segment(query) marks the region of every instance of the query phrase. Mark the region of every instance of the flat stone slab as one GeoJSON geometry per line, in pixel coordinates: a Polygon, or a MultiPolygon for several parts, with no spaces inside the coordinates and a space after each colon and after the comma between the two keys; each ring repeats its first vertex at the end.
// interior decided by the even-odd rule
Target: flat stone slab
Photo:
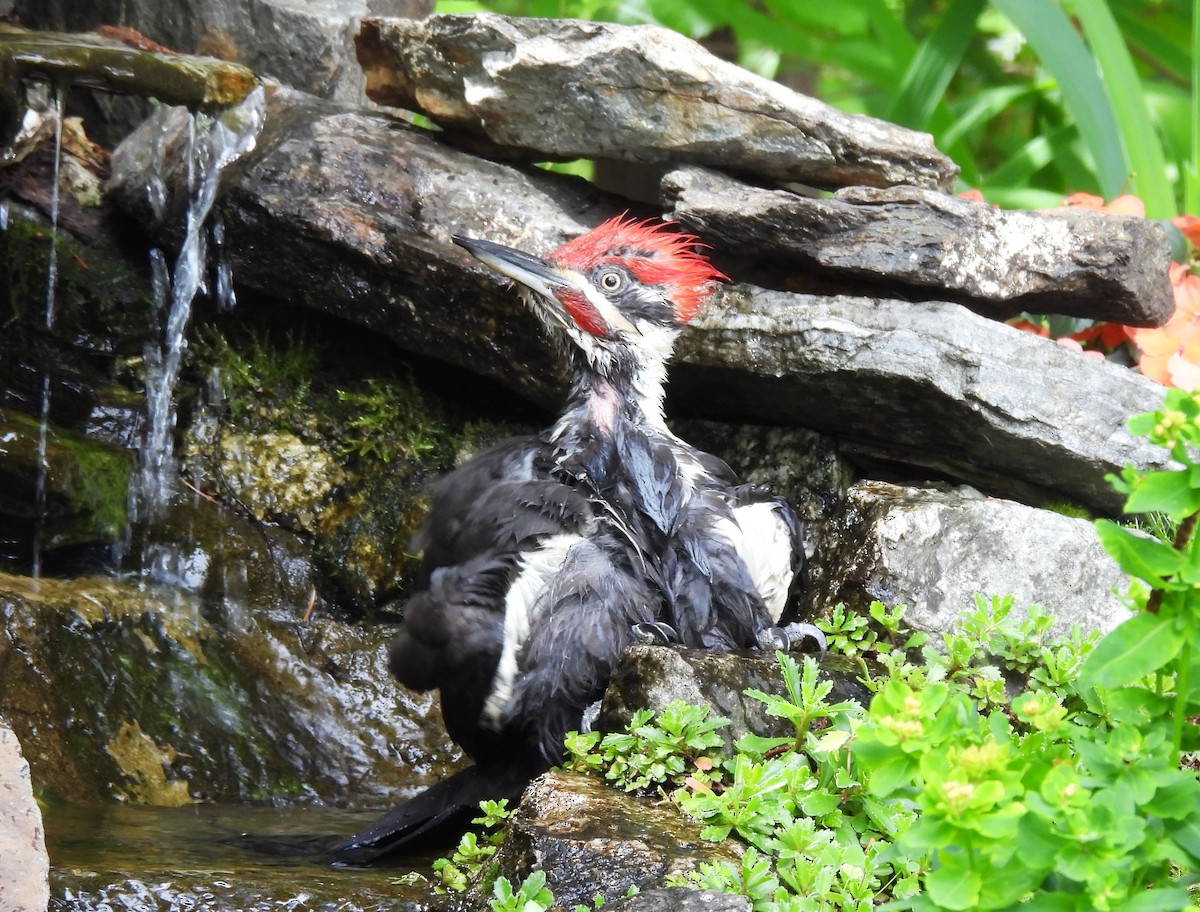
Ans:
{"type": "MultiPolygon", "coordinates": [[[[525,170],[481,159],[440,142],[438,134],[387,116],[280,89],[268,98],[263,130],[254,149],[239,162],[240,178],[222,202],[227,228],[226,250],[239,287],[347,319],[394,340],[403,350],[433,357],[489,378],[544,404],[557,404],[565,383],[563,368],[538,323],[509,283],[451,242],[454,234],[480,237],[541,255],[630,206],[582,182],[538,169],[525,170]]],[[[153,224],[154,201],[147,195],[156,147],[162,145],[162,124],[151,120],[114,152],[114,169],[127,176],[113,194],[144,224],[153,224]]],[[[173,193],[180,186],[179,174],[166,182],[173,193]]]]}
{"type": "Polygon", "coordinates": [[[137,30],[154,41],[179,51],[213,55],[243,64],[259,74],[318,95],[346,101],[361,101],[366,80],[354,57],[353,40],[360,18],[369,12],[392,16],[423,15],[432,10],[432,0],[187,0],[176,0],[168,5],[152,0],[16,0],[15,6],[24,24],[79,32],[104,24],[117,24],[137,30]]]}
{"type": "Polygon", "coordinates": [[[254,73],[242,65],[209,57],[192,57],[131,47],[118,40],[96,34],[68,34],[36,32],[0,24],[0,70],[15,77],[35,75],[106,90],[157,98],[166,104],[183,105],[193,108],[232,105],[242,100],[258,85],[254,73]]]}
{"type": "Polygon", "coordinates": [[[862,611],[876,598],[890,606],[898,601],[906,604],[905,624],[938,635],[957,629],[961,616],[975,608],[975,596],[1013,596],[1015,617],[1036,604],[1057,617],[1052,633],[1066,636],[1074,623],[1084,631],[1109,631],[1131,615],[1120,599],[1128,590],[1129,580],[1099,543],[1091,522],[1005,500],[985,497],[970,489],[942,490],[894,485],[873,481],[857,483],[849,491],[847,512],[825,558],[834,570],[825,590],[816,595],[815,611],[826,614],[839,601],[862,611]]]}
{"type": "Polygon", "coordinates": [[[908,184],[949,190],[959,169],[934,147],[931,137],[861,115],[847,114],[713,56],[698,44],[664,28],[479,14],[467,16],[439,15],[422,20],[364,18],[357,42],[369,97],[378,103],[422,111],[445,128],[486,135],[492,142],[546,158],[605,158],[641,162],[690,162],[748,172],[778,181],[798,181],[823,187],[908,184]]]}
{"type": "Polygon", "coordinates": [[[1170,249],[1165,231],[1156,222],[1067,207],[1042,211],[1001,210],[979,202],[916,187],[846,188],[827,200],[756,187],[712,171],[691,167],[668,172],[662,184],[671,217],[702,236],[724,253],[739,253],[798,272],[887,286],[891,294],[956,301],[986,315],[1004,319],[1023,312],[1053,313],[1140,326],[1162,326],[1175,310],[1169,275],[1170,249]]]}
{"type": "Polygon", "coordinates": [[[1129,416],[1160,407],[1164,388],[1129,369],[1072,352],[1048,340],[974,314],[959,305],[942,302],[904,302],[873,298],[792,294],[739,285],[724,287],[682,334],[671,386],[682,401],[704,401],[708,414],[816,429],[837,437],[845,452],[926,467],[993,492],[1030,502],[1069,499],[1109,515],[1119,512],[1124,502],[1104,478],[1130,463],[1147,468],[1167,465],[1165,451],[1129,434],[1124,424],[1129,416]]]}

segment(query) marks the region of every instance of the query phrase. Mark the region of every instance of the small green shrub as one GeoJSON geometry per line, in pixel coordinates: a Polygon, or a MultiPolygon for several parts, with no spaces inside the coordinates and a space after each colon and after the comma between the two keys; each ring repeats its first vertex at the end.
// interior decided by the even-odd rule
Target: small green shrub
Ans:
{"type": "Polygon", "coordinates": [[[436,893],[463,893],[485,878],[485,873],[504,836],[504,828],[512,814],[507,805],[507,798],[497,802],[484,800],[480,804],[481,816],[473,819],[472,823],[484,830],[483,836],[474,831],[469,831],[461,837],[459,844],[450,857],[440,857],[432,863],[432,870],[437,879],[434,889],[436,893]]]}

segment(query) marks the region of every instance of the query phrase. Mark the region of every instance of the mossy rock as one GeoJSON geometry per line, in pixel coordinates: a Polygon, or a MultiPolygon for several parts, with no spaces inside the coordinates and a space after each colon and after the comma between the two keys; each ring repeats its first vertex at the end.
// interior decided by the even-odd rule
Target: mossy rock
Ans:
{"type": "Polygon", "coordinates": [[[403,692],[386,673],[385,652],[391,630],[305,617],[305,604],[255,605],[234,598],[240,574],[231,571],[232,581],[206,598],[181,590],[99,578],[56,580],[0,575],[0,709],[25,745],[35,785],[44,796],[81,804],[114,798],[173,806],[185,801],[255,801],[314,798],[348,804],[383,805],[450,772],[459,759],[432,710],[432,699],[403,692]]]}
{"type": "MultiPolygon", "coordinates": [[[[134,464],[131,452],[55,427],[48,427],[45,433],[45,513],[41,541],[48,550],[82,544],[110,544],[122,540],[127,524],[128,488],[134,464]]],[[[36,507],[39,470],[39,442],[42,432],[39,422],[19,412],[0,408],[0,514],[12,527],[29,527],[38,522],[36,507]]]]}
{"type": "Polygon", "coordinates": [[[284,330],[199,326],[193,351],[196,372],[221,377],[219,399],[196,412],[185,436],[185,470],[196,487],[265,523],[275,523],[305,536],[312,544],[314,558],[343,606],[366,613],[409,590],[418,573],[419,556],[409,553],[408,543],[427,511],[426,487],[479,442],[510,435],[489,424],[469,424],[451,415],[438,394],[394,362],[380,364],[367,357],[348,363],[342,349],[317,344],[320,332],[291,324],[284,330]]]}

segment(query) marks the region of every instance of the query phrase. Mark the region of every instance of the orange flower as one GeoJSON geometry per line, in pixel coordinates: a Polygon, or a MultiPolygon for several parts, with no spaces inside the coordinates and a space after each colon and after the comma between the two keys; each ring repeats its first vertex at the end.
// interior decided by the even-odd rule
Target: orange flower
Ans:
{"type": "Polygon", "coordinates": [[[1010,325],[1022,331],[1029,332],[1044,337],[1049,337],[1049,331],[1045,325],[1034,323],[1024,318],[1015,320],[1009,322],[1010,325]]]}
{"type": "Polygon", "coordinates": [[[1141,353],[1139,368],[1144,375],[1161,383],[1190,391],[1200,388],[1200,276],[1191,275],[1186,265],[1172,264],[1170,268],[1170,278],[1174,291],[1176,309],[1167,324],[1160,328],[1130,330],[1131,338],[1141,353]]]}
{"type": "Polygon", "coordinates": [[[981,190],[974,188],[962,192],[956,195],[960,198],[982,203],[986,202],[981,190]]]}
{"type": "Polygon", "coordinates": [[[1139,198],[1131,194],[1121,194],[1105,205],[1102,197],[1080,192],[1067,196],[1064,201],[1064,206],[1083,208],[1112,214],[1145,218],[1145,205],[1139,198]]]}
{"type": "Polygon", "coordinates": [[[1200,219],[1192,215],[1183,215],[1170,220],[1172,224],[1190,241],[1193,246],[1200,248],[1200,219]]]}

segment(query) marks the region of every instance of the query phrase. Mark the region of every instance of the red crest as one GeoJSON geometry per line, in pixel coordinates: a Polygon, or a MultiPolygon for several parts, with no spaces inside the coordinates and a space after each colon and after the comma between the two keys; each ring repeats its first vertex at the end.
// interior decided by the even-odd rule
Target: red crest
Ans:
{"type": "Polygon", "coordinates": [[[668,286],[667,295],[674,304],[676,316],[680,323],[686,323],[694,317],[716,283],[728,280],[695,248],[702,245],[697,237],[671,230],[668,223],[650,219],[638,221],[622,215],[608,220],[562,245],[547,258],[553,264],[585,273],[607,262],[624,266],[644,285],[668,286]]]}

